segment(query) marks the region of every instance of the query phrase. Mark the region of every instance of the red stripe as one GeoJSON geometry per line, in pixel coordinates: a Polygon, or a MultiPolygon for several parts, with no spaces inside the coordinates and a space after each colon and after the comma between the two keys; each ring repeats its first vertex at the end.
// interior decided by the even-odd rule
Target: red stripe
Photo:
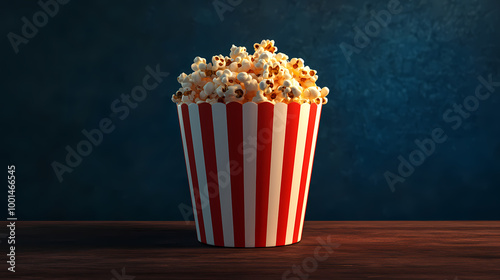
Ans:
{"type": "Polygon", "coordinates": [[[283,157],[282,173],[279,208],[276,246],[285,245],[286,239],[287,223],[288,219],[293,173],[295,156],[297,141],[300,112],[300,104],[293,102],[288,105],[285,133],[285,139],[283,157]]]}
{"type": "Polygon", "coordinates": [[[257,137],[256,180],[256,205],[255,228],[255,247],[266,247],[267,223],[268,209],[269,193],[270,173],[272,138],[274,107],[272,103],[265,102],[258,104],[257,137]]]}
{"type": "Polygon", "coordinates": [[[184,127],[184,131],[186,139],[187,150],[188,154],[189,162],[194,194],[196,206],[196,211],[199,229],[200,231],[201,242],[206,243],[206,239],[204,223],[201,208],[201,204],[197,173],[195,161],[191,129],[189,116],[188,105],[186,104],[182,104],[181,107],[184,127]]]}
{"type": "Polygon", "coordinates": [[[312,147],[313,136],[314,132],[315,122],[317,110],[317,104],[311,104],[307,131],[302,170],[300,185],[298,200],[297,208],[297,212],[295,222],[293,238],[292,242],[296,243],[298,240],[300,225],[302,218],[302,211],[305,206],[304,204],[304,200],[307,178],[309,167],[310,158],[312,147]]]}
{"type": "Polygon", "coordinates": [[[224,246],[223,230],[222,225],[221,210],[219,192],[218,176],[215,146],[213,121],[211,104],[207,103],[202,103],[198,105],[199,107],[199,113],[201,129],[204,157],[208,190],[209,196],[211,217],[212,221],[212,226],[214,238],[214,245],[219,246],[224,246]]]}
{"type": "Polygon", "coordinates": [[[243,174],[244,163],[242,149],[241,145],[243,145],[243,126],[242,105],[236,102],[232,102],[226,105],[228,141],[228,145],[230,165],[230,171],[231,193],[233,216],[234,246],[237,247],[245,247],[245,228],[244,205],[244,179],[243,174]]]}

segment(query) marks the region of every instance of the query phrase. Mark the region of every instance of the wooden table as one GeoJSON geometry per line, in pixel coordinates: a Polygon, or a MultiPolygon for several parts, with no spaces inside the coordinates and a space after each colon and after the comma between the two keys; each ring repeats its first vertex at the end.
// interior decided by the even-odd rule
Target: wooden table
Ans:
{"type": "MultiPolygon", "coordinates": [[[[6,261],[7,247],[5,237],[0,245],[0,279],[113,279],[117,280],[168,279],[400,279],[434,279],[438,280],[469,279],[500,279],[500,222],[459,221],[369,221],[339,222],[310,221],[305,223],[303,239],[299,244],[284,247],[248,249],[213,247],[197,243],[194,223],[176,222],[34,222],[18,221],[16,225],[16,273],[8,272],[6,261]]],[[[6,233],[5,222],[0,233],[6,233]]]]}

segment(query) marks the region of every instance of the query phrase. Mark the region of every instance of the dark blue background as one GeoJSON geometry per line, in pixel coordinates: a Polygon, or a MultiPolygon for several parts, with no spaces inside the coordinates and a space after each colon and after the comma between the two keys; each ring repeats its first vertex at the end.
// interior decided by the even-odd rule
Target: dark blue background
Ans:
{"type": "Polygon", "coordinates": [[[443,220],[500,219],[500,139],[500,87],[455,130],[443,120],[442,114],[455,103],[461,103],[479,84],[477,77],[493,75],[493,81],[500,81],[500,5],[498,1],[401,1],[402,13],[392,16],[391,23],[348,63],[339,46],[342,42],[353,44],[354,25],[363,28],[370,20],[370,11],[386,9],[388,1],[243,1],[220,20],[211,1],[118,1],[107,3],[96,1],[73,1],[60,7],[60,11],[28,43],[19,46],[19,54],[15,53],[7,37],[9,31],[21,35],[22,16],[31,19],[40,8],[35,1],[16,1],[2,2],[0,11],[2,39],[1,43],[2,141],[1,149],[2,169],[9,163],[17,166],[17,217],[26,220],[183,220],[178,207],[180,203],[191,204],[175,105],[169,99],[178,87],[176,78],[179,73],[190,71],[191,60],[197,55],[208,58],[219,53],[227,55],[232,44],[249,47],[263,39],[274,39],[279,50],[293,57],[303,57],[307,65],[319,71],[319,85],[331,87],[330,101],[323,109],[306,218],[313,220],[443,220]],[[146,65],[156,66],[171,74],[124,120],[113,119],[116,127],[72,173],[65,173],[61,184],[50,166],[53,161],[64,162],[66,144],[73,147],[84,138],[80,130],[97,128],[100,120],[111,113],[110,103],[142,82],[146,65]],[[404,183],[397,183],[393,193],[384,178],[384,171],[397,172],[399,154],[406,158],[416,147],[413,140],[427,138],[435,127],[443,127],[448,137],[404,183]]]}

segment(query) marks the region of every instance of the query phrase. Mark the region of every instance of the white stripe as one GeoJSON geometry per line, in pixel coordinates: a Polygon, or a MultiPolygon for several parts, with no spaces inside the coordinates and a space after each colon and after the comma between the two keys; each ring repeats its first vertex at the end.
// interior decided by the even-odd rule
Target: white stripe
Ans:
{"type": "Polygon", "coordinates": [[[216,103],[212,105],[212,112],[214,128],[214,137],[217,165],[217,173],[219,188],[219,195],[221,207],[221,215],[224,240],[224,246],[229,247],[234,247],[233,219],[232,212],[231,186],[230,181],[230,164],[228,146],[227,124],[226,105],[221,103],[216,103]]]}
{"type": "Polygon", "coordinates": [[[266,246],[276,246],[277,230],[279,211],[280,193],[281,187],[282,171],[284,147],[286,122],[287,116],[287,104],[283,103],[277,103],[274,107],[274,113],[272,135],[272,152],[271,159],[269,191],[268,214],[266,246]]]}
{"type": "Polygon", "coordinates": [[[295,154],[290,200],[288,218],[285,244],[291,244],[293,241],[293,237],[295,226],[295,220],[297,212],[297,205],[301,178],[304,155],[305,145],[307,133],[308,119],[309,121],[310,104],[302,104],[300,108],[300,112],[299,119],[297,140],[295,154]]]}
{"type": "Polygon", "coordinates": [[[315,124],[311,146],[311,153],[308,170],[307,177],[306,186],[303,205],[302,214],[302,218],[300,224],[298,239],[297,241],[300,241],[302,236],[303,226],[305,218],[305,212],[306,208],[310,182],[314,157],[317,138],[317,135],[319,126],[319,122],[321,111],[322,106],[320,103],[317,108],[315,123],[315,124]]]}
{"type": "Polygon", "coordinates": [[[255,229],[256,195],[256,176],[257,134],[257,116],[258,112],[256,103],[250,102],[242,105],[243,115],[243,146],[244,168],[244,197],[245,219],[245,247],[255,247],[255,229]]]}
{"type": "Polygon", "coordinates": [[[214,245],[214,238],[213,234],[211,217],[207,182],[202,139],[201,128],[198,105],[196,104],[189,104],[189,111],[192,134],[195,159],[198,178],[200,192],[201,206],[204,223],[205,226],[206,240],[208,244],[214,245]]]}
{"type": "Polygon", "coordinates": [[[196,229],[198,239],[201,243],[200,229],[199,228],[197,213],[195,200],[193,188],[193,184],[191,174],[189,159],[187,148],[186,139],[183,120],[182,110],[181,105],[177,105],[178,114],[180,123],[181,135],[182,140],[185,159],[188,179],[190,191],[192,206],[194,218],[195,219],[196,229]]]}

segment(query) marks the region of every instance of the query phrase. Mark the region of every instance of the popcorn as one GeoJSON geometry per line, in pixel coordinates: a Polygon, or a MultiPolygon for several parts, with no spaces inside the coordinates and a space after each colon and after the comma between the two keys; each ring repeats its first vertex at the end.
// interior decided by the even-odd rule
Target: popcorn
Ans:
{"type": "Polygon", "coordinates": [[[266,82],[266,81],[269,82],[269,80],[264,81],[264,80],[259,83],[259,88],[260,90],[264,90],[267,89],[268,85],[266,82]]]}
{"type": "Polygon", "coordinates": [[[320,91],[315,87],[309,87],[310,97],[315,99],[319,97],[320,97],[320,91]]]}
{"type": "Polygon", "coordinates": [[[238,72],[245,72],[249,70],[250,70],[251,66],[251,62],[247,59],[243,59],[241,63],[242,64],[238,64],[238,72]]]}
{"type": "Polygon", "coordinates": [[[320,92],[321,96],[321,97],[326,98],[326,97],[329,93],[329,88],[325,87],[323,88],[322,88],[320,92]]]}
{"type": "Polygon", "coordinates": [[[244,72],[240,72],[239,74],[238,72],[237,78],[239,81],[244,82],[251,80],[252,80],[252,77],[247,74],[249,73],[244,72]]]}
{"type": "Polygon", "coordinates": [[[225,85],[219,85],[221,86],[217,87],[216,92],[219,97],[224,97],[224,94],[227,90],[227,86],[225,85]]]}
{"type": "Polygon", "coordinates": [[[184,82],[185,78],[186,80],[187,75],[184,73],[182,73],[178,76],[177,81],[180,83],[184,82]]]}
{"type": "Polygon", "coordinates": [[[215,88],[215,86],[213,82],[208,82],[204,85],[203,90],[203,91],[208,95],[212,94],[214,92],[215,88]]]}
{"type": "Polygon", "coordinates": [[[287,67],[290,68],[295,69],[299,69],[303,67],[304,63],[304,62],[301,58],[297,59],[298,58],[292,58],[292,59],[289,63],[288,61],[287,67]]]}
{"type": "Polygon", "coordinates": [[[232,62],[229,66],[229,70],[233,71],[233,72],[237,71],[238,67],[238,63],[236,62],[232,62]]]}
{"type": "Polygon", "coordinates": [[[206,102],[212,104],[218,103],[219,98],[218,97],[216,98],[207,98],[206,102]]]}
{"type": "Polygon", "coordinates": [[[225,60],[224,56],[220,55],[216,56],[213,56],[212,59],[212,65],[213,65],[212,69],[213,71],[217,71],[218,69],[222,69],[225,65],[225,60]]]}
{"type": "Polygon", "coordinates": [[[192,74],[192,79],[193,83],[198,84],[200,83],[202,78],[200,74],[200,71],[198,70],[196,71],[192,74]]]}
{"type": "Polygon", "coordinates": [[[292,86],[291,89],[291,93],[292,91],[293,96],[299,98],[302,93],[302,91],[298,89],[300,88],[296,86],[292,86]]]}
{"type": "Polygon", "coordinates": [[[206,63],[206,59],[202,58],[198,56],[194,59],[194,63],[191,65],[191,69],[194,71],[200,70],[199,66],[200,64],[204,64],[206,63]]]}
{"type": "Polygon", "coordinates": [[[259,43],[254,44],[254,53],[250,55],[245,47],[239,47],[232,45],[229,56],[217,55],[213,56],[209,62],[204,58],[196,56],[190,68],[194,71],[190,74],[182,73],[177,77],[177,81],[181,84],[181,88],[171,97],[172,101],[178,104],[184,103],[189,104],[206,102],[210,104],[236,102],[242,103],[249,102],[270,102],[275,103],[282,102],[287,102],[327,104],[329,91],[327,87],[320,88],[315,84],[318,78],[317,72],[304,64],[304,60],[300,58],[289,58],[286,54],[277,52],[274,40],[263,40],[259,43]]]}
{"type": "Polygon", "coordinates": [[[288,60],[288,56],[286,54],[282,53],[278,53],[276,56],[276,60],[280,61],[284,61],[288,60]]]}
{"type": "Polygon", "coordinates": [[[236,73],[235,73],[231,71],[226,69],[223,73],[220,78],[220,80],[223,84],[230,85],[234,84],[235,83],[237,79],[236,77],[236,73]]]}
{"type": "Polygon", "coordinates": [[[246,57],[248,54],[245,47],[237,47],[234,45],[232,45],[231,50],[230,57],[234,59],[234,58],[244,56],[242,57],[246,57]]]}
{"type": "Polygon", "coordinates": [[[258,90],[256,96],[251,100],[256,103],[265,102],[269,100],[266,98],[261,90],[258,90]]]}
{"type": "Polygon", "coordinates": [[[183,82],[181,84],[183,89],[184,88],[191,88],[192,87],[192,83],[190,82],[183,82]]]}
{"type": "Polygon", "coordinates": [[[244,94],[248,95],[248,98],[253,98],[258,90],[259,89],[257,80],[253,79],[249,81],[247,81],[243,83],[245,88],[246,93],[244,94]]]}
{"type": "Polygon", "coordinates": [[[225,96],[224,100],[227,102],[231,102],[234,101],[239,102],[243,101],[244,97],[244,92],[241,86],[239,85],[232,85],[234,86],[229,86],[226,92],[225,91],[225,96]]]}
{"type": "Polygon", "coordinates": [[[275,102],[282,102],[286,97],[286,95],[284,91],[279,91],[276,93],[272,93],[270,97],[271,97],[271,99],[275,102]]]}
{"type": "Polygon", "coordinates": [[[181,102],[184,103],[188,104],[193,103],[189,97],[187,96],[182,96],[181,102]]]}

